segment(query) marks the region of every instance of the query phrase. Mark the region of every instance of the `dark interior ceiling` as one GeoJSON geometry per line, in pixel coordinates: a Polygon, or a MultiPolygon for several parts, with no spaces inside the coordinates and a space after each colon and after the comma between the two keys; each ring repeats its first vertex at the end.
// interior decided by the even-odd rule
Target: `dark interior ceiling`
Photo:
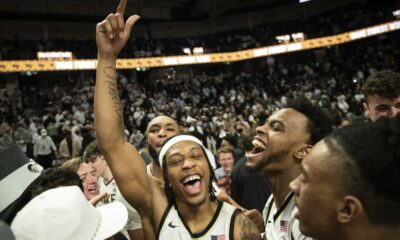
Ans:
{"type": "MultiPolygon", "coordinates": [[[[161,13],[156,16],[152,15],[141,20],[150,22],[169,21],[203,21],[234,14],[259,10],[268,9],[294,4],[299,4],[297,0],[197,0],[129,0],[127,7],[136,13],[140,13],[152,11],[157,11],[161,13]]],[[[103,18],[106,14],[118,4],[118,0],[14,0],[0,5],[0,19],[4,20],[39,21],[57,21],[80,22],[97,22],[103,18]]],[[[325,1],[323,0],[313,0],[316,1],[325,1]]]]}

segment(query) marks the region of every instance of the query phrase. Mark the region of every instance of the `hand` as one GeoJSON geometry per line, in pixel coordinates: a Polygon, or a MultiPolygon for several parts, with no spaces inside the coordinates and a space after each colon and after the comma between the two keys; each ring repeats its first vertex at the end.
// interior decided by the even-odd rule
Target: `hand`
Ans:
{"type": "Polygon", "coordinates": [[[102,200],[108,196],[108,194],[109,193],[105,192],[103,193],[102,193],[96,196],[89,200],[89,203],[93,205],[95,208],[97,204],[102,200]]]}
{"type": "Polygon", "coordinates": [[[259,211],[255,209],[250,209],[252,210],[247,210],[243,212],[245,216],[247,216],[257,227],[260,232],[264,232],[265,231],[264,220],[262,215],[259,211]]]}
{"type": "Polygon", "coordinates": [[[116,13],[112,13],[107,16],[105,20],[97,24],[96,29],[96,41],[98,49],[98,57],[116,58],[121,50],[125,45],[131,33],[132,28],[135,23],[140,17],[137,15],[133,15],[127,19],[125,23],[123,17],[127,1],[128,0],[121,0],[117,8],[116,13]]]}

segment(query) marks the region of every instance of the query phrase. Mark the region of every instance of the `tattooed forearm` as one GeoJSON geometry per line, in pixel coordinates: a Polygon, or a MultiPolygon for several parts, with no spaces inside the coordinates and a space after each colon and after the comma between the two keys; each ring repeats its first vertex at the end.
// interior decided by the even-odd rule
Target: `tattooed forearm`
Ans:
{"type": "Polygon", "coordinates": [[[260,233],[255,225],[251,220],[244,216],[240,216],[239,220],[240,230],[241,228],[240,239],[243,240],[257,240],[261,239],[261,237],[260,233]]]}
{"type": "Polygon", "coordinates": [[[115,109],[119,121],[122,121],[123,117],[121,101],[120,100],[118,90],[116,79],[116,75],[115,71],[116,71],[114,67],[106,67],[102,70],[105,75],[109,80],[108,80],[104,82],[108,83],[108,87],[109,93],[112,99],[113,104],[113,108],[115,109]]]}

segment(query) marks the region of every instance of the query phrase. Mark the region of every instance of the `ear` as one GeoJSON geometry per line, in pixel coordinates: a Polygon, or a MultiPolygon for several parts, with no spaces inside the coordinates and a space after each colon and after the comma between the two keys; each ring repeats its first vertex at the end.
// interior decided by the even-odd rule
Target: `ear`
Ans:
{"type": "Polygon", "coordinates": [[[363,102],[363,104],[364,114],[366,118],[369,118],[370,113],[368,105],[366,102],[363,102]]]}
{"type": "Polygon", "coordinates": [[[302,143],[295,152],[294,154],[294,158],[296,163],[301,163],[301,162],[306,156],[312,148],[312,145],[307,144],[303,143],[302,143]]]}
{"type": "Polygon", "coordinates": [[[346,195],[342,200],[342,202],[338,208],[337,213],[337,218],[338,222],[342,224],[346,224],[356,220],[360,218],[364,213],[364,209],[363,205],[359,199],[353,196],[346,195]]]}

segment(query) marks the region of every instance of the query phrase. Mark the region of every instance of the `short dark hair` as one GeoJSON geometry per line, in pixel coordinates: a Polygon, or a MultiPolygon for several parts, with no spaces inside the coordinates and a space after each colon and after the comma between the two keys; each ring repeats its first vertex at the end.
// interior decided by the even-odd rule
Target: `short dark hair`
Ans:
{"type": "Polygon", "coordinates": [[[227,135],[220,140],[224,140],[230,143],[234,148],[237,147],[237,141],[236,137],[229,134],[227,135]]]}
{"type": "Polygon", "coordinates": [[[365,101],[368,101],[368,97],[376,94],[380,96],[385,98],[392,99],[400,96],[400,74],[396,72],[386,71],[381,71],[371,74],[367,79],[367,80],[362,87],[362,91],[365,96],[365,101]]]}
{"type": "Polygon", "coordinates": [[[313,145],[316,143],[332,131],[333,127],[333,120],[324,109],[317,105],[310,102],[305,96],[300,96],[296,98],[289,101],[286,108],[291,108],[305,115],[308,121],[307,128],[306,130],[309,132],[310,136],[309,143],[313,145]]]}
{"type": "Polygon", "coordinates": [[[77,186],[83,191],[82,181],[77,173],[69,169],[51,168],[44,170],[39,177],[35,180],[30,189],[31,197],[32,198],[50,189],[51,189],[63,186],[77,186]]]}
{"type": "Polygon", "coordinates": [[[93,162],[96,157],[101,156],[102,156],[102,154],[98,146],[97,141],[94,141],[88,145],[85,150],[83,154],[83,160],[88,163],[89,162],[93,162]]]}
{"type": "Polygon", "coordinates": [[[349,125],[338,130],[327,136],[324,140],[334,161],[338,161],[339,169],[335,170],[339,175],[338,179],[343,182],[344,189],[359,198],[363,205],[371,223],[376,224],[400,224],[400,190],[400,157],[400,115],[391,120],[387,119],[374,123],[370,122],[349,125]]]}

